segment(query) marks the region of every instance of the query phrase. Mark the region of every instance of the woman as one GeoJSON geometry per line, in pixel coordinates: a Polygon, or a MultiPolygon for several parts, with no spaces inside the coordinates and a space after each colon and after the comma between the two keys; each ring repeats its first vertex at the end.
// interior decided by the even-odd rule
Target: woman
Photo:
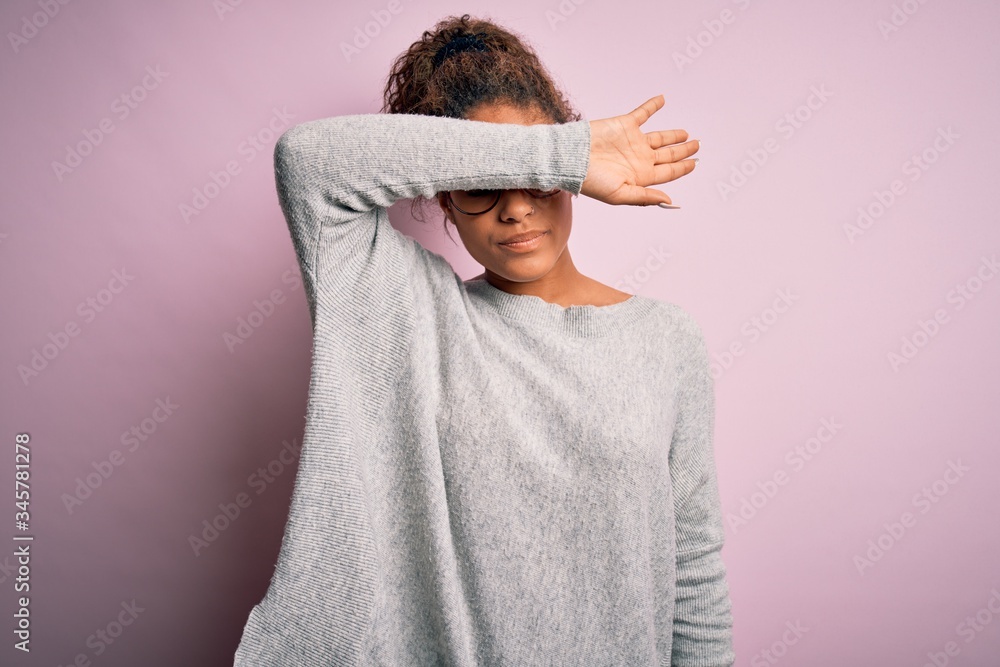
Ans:
{"type": "Polygon", "coordinates": [[[532,51],[507,29],[465,15],[444,20],[401,55],[386,86],[386,113],[334,117],[302,123],[281,136],[274,152],[278,191],[305,280],[314,332],[313,362],[304,445],[281,552],[269,590],[249,614],[235,665],[732,665],[731,604],[720,553],[723,531],[712,448],[713,390],[703,335],[694,320],[677,305],[615,290],[579,273],[568,252],[573,196],[581,194],[609,204],[671,204],[669,197],[650,187],[690,173],[697,144],[682,130],[641,132],[640,126],[665,103],[661,95],[623,116],[589,122],[572,113],[532,51]],[[385,210],[399,199],[433,197],[485,273],[464,282],[445,260],[392,228],[385,210]]]}

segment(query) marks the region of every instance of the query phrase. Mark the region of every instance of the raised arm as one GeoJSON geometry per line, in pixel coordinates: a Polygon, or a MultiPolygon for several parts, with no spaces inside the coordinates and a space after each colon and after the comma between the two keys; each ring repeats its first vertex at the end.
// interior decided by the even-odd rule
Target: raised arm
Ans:
{"type": "Polygon", "coordinates": [[[421,313],[417,313],[416,295],[437,276],[441,284],[453,284],[451,268],[391,226],[386,209],[396,200],[453,189],[534,187],[544,189],[559,187],[578,194],[589,160],[589,122],[526,126],[417,115],[367,114],[334,117],[302,123],[286,131],[278,140],[274,153],[278,194],[300,264],[315,337],[314,373],[359,379],[349,405],[339,406],[346,414],[376,411],[383,405],[403,362],[421,313]]]}
{"type": "Polygon", "coordinates": [[[279,199],[294,240],[296,251],[305,271],[314,272],[322,234],[326,270],[346,272],[338,282],[349,282],[363,270],[364,261],[377,259],[371,255],[376,230],[374,210],[388,207],[397,200],[455,189],[532,187],[547,189],[557,186],[578,195],[588,167],[590,148],[590,126],[588,121],[560,124],[521,125],[407,114],[363,114],[333,117],[301,123],[285,132],[275,146],[275,169],[279,199]]]}

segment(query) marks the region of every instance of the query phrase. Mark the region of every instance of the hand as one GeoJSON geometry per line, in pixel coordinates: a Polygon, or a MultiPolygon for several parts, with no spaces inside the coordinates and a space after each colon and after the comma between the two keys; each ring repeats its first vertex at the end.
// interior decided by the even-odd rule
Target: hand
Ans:
{"type": "Polygon", "coordinates": [[[664,105],[664,95],[656,95],[628,114],[590,122],[591,132],[591,147],[589,167],[581,189],[581,194],[612,205],[637,205],[644,206],[662,203],[671,204],[671,200],[665,193],[645,186],[671,181],[689,173],[695,168],[695,161],[686,159],[699,150],[698,140],[687,141],[688,133],[681,129],[644,132],[639,127],[664,105]]]}

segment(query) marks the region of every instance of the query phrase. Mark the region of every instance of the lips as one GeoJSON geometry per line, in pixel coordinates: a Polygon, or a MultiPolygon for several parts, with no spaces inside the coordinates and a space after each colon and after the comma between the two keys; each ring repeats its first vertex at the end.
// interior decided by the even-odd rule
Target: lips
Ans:
{"type": "Polygon", "coordinates": [[[538,237],[548,232],[545,231],[534,230],[534,231],[525,232],[514,235],[500,242],[501,245],[505,245],[527,241],[538,237]]]}

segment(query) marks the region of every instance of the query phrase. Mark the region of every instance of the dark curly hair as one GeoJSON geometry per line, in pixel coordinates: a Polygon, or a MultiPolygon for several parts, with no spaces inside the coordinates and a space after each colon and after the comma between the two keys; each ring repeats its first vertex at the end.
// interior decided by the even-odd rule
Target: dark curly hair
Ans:
{"type": "MultiPolygon", "coordinates": [[[[581,115],[573,109],[535,53],[520,36],[488,19],[465,15],[445,17],[395,59],[385,86],[382,113],[411,114],[463,118],[481,104],[505,103],[530,112],[538,113],[550,122],[559,124],[582,120],[581,115]],[[454,38],[463,36],[476,47],[447,55],[445,47],[454,38]]],[[[415,212],[431,200],[418,196],[410,208],[417,220],[424,220],[415,212]]]]}

